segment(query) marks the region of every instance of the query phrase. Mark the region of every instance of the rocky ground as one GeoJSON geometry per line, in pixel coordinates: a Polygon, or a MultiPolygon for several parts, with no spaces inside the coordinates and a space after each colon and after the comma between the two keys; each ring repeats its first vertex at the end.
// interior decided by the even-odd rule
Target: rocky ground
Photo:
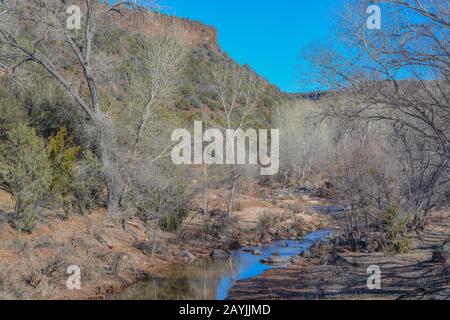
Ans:
{"type": "Polygon", "coordinates": [[[33,234],[19,234],[8,223],[14,207],[14,202],[7,192],[0,190],[0,299],[105,299],[137,282],[151,278],[162,277],[177,265],[211,255],[214,251],[222,253],[231,247],[268,242],[273,238],[298,238],[306,233],[329,225],[330,220],[324,215],[315,213],[309,205],[315,203],[305,196],[303,200],[298,196],[281,191],[274,192],[266,188],[257,187],[242,196],[236,209],[227,221],[216,221],[223,214],[223,191],[217,190],[210,195],[210,213],[206,224],[203,214],[198,210],[193,210],[180,231],[175,234],[158,232],[154,249],[152,227],[135,218],[128,218],[123,216],[111,217],[103,209],[99,209],[86,216],[72,215],[66,221],[61,212],[48,210],[42,213],[41,221],[33,234]],[[66,281],[69,276],[66,272],[69,265],[78,265],[81,270],[81,290],[67,290],[66,281]],[[204,230],[205,224],[210,230],[205,235],[204,230]]]}
{"type": "Polygon", "coordinates": [[[432,221],[421,236],[421,240],[416,234],[412,240],[412,249],[409,253],[394,255],[387,255],[380,253],[357,253],[349,251],[345,248],[333,245],[333,240],[315,246],[309,253],[295,259],[293,264],[285,269],[273,269],[256,278],[245,281],[241,281],[234,286],[230,293],[229,299],[235,300],[244,299],[389,299],[450,299],[450,289],[449,282],[450,272],[449,243],[442,249],[442,243],[450,236],[450,212],[435,212],[432,221]],[[379,266],[381,270],[381,290],[369,290],[367,286],[368,275],[367,270],[371,265],[379,266]]]}
{"type": "MultiPolygon", "coordinates": [[[[343,206],[305,195],[311,191],[255,186],[242,195],[236,208],[226,220],[222,220],[224,208],[223,190],[214,190],[209,195],[209,213],[206,218],[200,209],[202,201],[201,197],[194,201],[194,208],[179,232],[175,234],[158,232],[154,249],[152,227],[135,218],[110,217],[102,208],[84,216],[74,215],[65,221],[62,214],[54,211],[45,212],[36,231],[31,234],[18,234],[8,223],[14,204],[9,193],[0,190],[0,299],[103,299],[108,298],[139,281],[163,277],[177,266],[215,254],[224,254],[234,246],[245,246],[269,242],[273,239],[297,239],[309,232],[320,229],[334,229],[338,235],[343,206]],[[82,269],[81,290],[67,290],[66,281],[69,275],[65,273],[69,265],[77,265],[82,269]]],[[[409,253],[392,256],[376,253],[354,253],[329,241],[313,247],[311,252],[295,258],[290,266],[284,269],[273,269],[256,278],[239,282],[230,292],[229,299],[418,299],[449,299],[448,275],[445,271],[445,257],[439,257],[438,248],[450,234],[449,212],[437,212],[420,239],[414,235],[412,249],[409,253]],[[367,290],[367,266],[378,265],[382,271],[382,289],[378,291],[367,290]]]]}

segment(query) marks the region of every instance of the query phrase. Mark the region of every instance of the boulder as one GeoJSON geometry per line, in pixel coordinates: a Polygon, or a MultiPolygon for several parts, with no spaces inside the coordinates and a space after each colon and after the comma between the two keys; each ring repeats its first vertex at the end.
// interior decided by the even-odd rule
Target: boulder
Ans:
{"type": "Polygon", "coordinates": [[[306,202],[310,200],[310,196],[308,195],[302,195],[301,198],[301,200],[306,202]]]}
{"type": "Polygon", "coordinates": [[[275,264],[281,264],[286,262],[286,261],[279,257],[273,256],[266,258],[260,260],[261,263],[266,264],[272,265],[275,264]]]}
{"type": "Polygon", "coordinates": [[[298,263],[302,261],[302,258],[298,256],[294,256],[296,257],[291,257],[289,260],[290,263],[294,264],[298,263]]]}
{"type": "Polygon", "coordinates": [[[230,256],[231,255],[227,252],[223,250],[219,249],[214,249],[211,255],[214,259],[228,259],[230,256]]]}
{"type": "Polygon", "coordinates": [[[188,251],[184,251],[179,254],[179,255],[184,259],[186,263],[189,263],[195,260],[196,258],[197,257],[188,251]]]}
{"type": "Polygon", "coordinates": [[[240,248],[240,245],[239,241],[234,240],[230,240],[226,242],[227,246],[228,249],[232,250],[236,250],[240,248]]]}
{"type": "Polygon", "coordinates": [[[252,250],[252,254],[256,256],[258,256],[262,255],[262,252],[258,250],[252,250]]]}
{"type": "Polygon", "coordinates": [[[299,255],[303,258],[311,258],[312,256],[311,252],[308,250],[304,251],[299,255]]]}

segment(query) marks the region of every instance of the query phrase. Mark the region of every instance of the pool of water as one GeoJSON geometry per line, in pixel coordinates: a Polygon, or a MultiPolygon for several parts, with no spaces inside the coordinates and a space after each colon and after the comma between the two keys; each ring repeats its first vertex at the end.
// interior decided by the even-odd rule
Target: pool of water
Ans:
{"type": "Polygon", "coordinates": [[[331,232],[327,230],[321,230],[312,233],[297,241],[291,240],[280,240],[266,245],[255,247],[246,247],[233,251],[229,259],[222,260],[212,259],[197,261],[189,265],[177,267],[169,273],[165,279],[156,279],[133,286],[116,298],[120,299],[143,300],[223,300],[227,298],[230,289],[236,281],[253,278],[260,275],[266,270],[285,267],[291,257],[296,256],[307,250],[318,241],[325,239],[331,232]],[[273,265],[262,264],[261,260],[270,257],[276,257],[278,263],[273,265]],[[262,255],[253,255],[252,250],[258,250],[262,255]]]}

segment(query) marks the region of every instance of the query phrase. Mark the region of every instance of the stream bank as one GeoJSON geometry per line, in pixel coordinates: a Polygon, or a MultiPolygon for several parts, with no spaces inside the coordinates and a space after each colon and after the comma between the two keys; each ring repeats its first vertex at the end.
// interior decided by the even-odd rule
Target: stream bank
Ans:
{"type": "Polygon", "coordinates": [[[176,266],[164,279],[156,279],[141,283],[128,289],[123,293],[117,296],[117,299],[148,300],[225,300],[228,296],[228,292],[237,281],[256,277],[268,270],[285,268],[301,254],[307,251],[319,241],[323,241],[331,232],[327,230],[320,230],[309,234],[300,240],[280,240],[259,246],[243,247],[232,251],[229,257],[219,257],[195,261],[191,264],[176,266]]]}
{"type": "Polygon", "coordinates": [[[416,234],[412,238],[412,248],[408,253],[389,255],[383,253],[353,252],[347,248],[334,245],[332,239],[312,248],[310,256],[296,260],[294,264],[282,270],[272,269],[257,277],[237,282],[230,292],[229,299],[237,300],[356,300],[432,299],[442,300],[450,298],[449,278],[444,265],[440,262],[433,259],[434,252],[448,237],[450,233],[450,211],[434,212],[430,222],[422,234],[420,239],[416,234]],[[371,290],[367,289],[368,267],[373,265],[381,267],[381,290],[371,290]]]}
{"type": "MultiPolygon", "coordinates": [[[[61,211],[49,210],[44,211],[35,232],[30,234],[18,233],[8,222],[14,211],[15,204],[10,194],[0,190],[0,279],[0,299],[44,299],[48,300],[73,299],[107,299],[123,291],[137,283],[157,278],[164,278],[174,270],[185,266],[185,262],[180,253],[187,251],[194,255],[198,264],[209,257],[215,249],[228,250],[227,244],[234,238],[242,247],[271,242],[275,239],[287,239],[294,241],[313,231],[330,227],[329,221],[324,214],[318,214],[308,209],[309,201],[299,201],[298,196],[283,194],[276,190],[258,186],[250,193],[242,195],[239,211],[233,212],[233,218],[237,223],[237,237],[213,237],[206,240],[202,235],[201,224],[197,224],[196,219],[186,219],[193,224],[185,226],[187,231],[182,240],[177,234],[158,231],[156,248],[153,252],[151,228],[136,217],[109,216],[104,209],[100,208],[86,215],[71,215],[67,220],[61,211]],[[81,290],[67,290],[67,268],[72,265],[80,266],[81,272],[81,290]],[[266,236],[262,239],[257,225],[263,218],[278,222],[268,228],[266,236]]],[[[218,207],[224,201],[219,196],[224,193],[219,190],[216,195],[211,195],[211,211],[216,201],[218,207]]]]}

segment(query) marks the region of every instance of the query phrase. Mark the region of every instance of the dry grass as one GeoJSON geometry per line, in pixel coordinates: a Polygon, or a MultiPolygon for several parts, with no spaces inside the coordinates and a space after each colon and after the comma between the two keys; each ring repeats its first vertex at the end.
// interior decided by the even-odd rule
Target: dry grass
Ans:
{"type": "Polygon", "coordinates": [[[277,224],[279,222],[279,218],[275,215],[271,213],[267,212],[264,212],[258,219],[256,226],[256,230],[259,235],[260,239],[262,240],[267,237],[270,233],[271,228],[274,228],[277,224]]]}
{"type": "Polygon", "coordinates": [[[289,209],[295,214],[306,213],[310,213],[311,211],[311,209],[307,201],[305,201],[301,199],[296,199],[292,201],[293,202],[289,205],[289,209]]]}

